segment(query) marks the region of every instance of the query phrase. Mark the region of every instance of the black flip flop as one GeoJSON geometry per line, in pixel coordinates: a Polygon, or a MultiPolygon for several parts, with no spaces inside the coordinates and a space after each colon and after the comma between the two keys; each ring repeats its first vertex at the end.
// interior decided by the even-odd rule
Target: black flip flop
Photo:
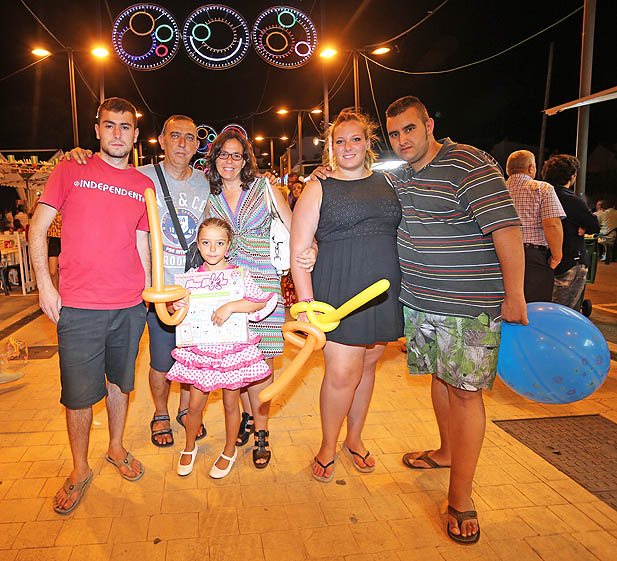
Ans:
{"type": "Polygon", "coordinates": [[[344,443],[342,447],[346,452],[348,452],[350,456],[355,469],[362,473],[370,473],[374,471],[376,467],[376,465],[369,466],[366,461],[370,455],[369,451],[364,455],[363,455],[348,448],[344,443]],[[360,466],[354,459],[354,456],[358,457],[365,465],[364,467],[360,466]]]}
{"type": "MultiPolygon", "coordinates": [[[[188,408],[177,412],[178,413],[176,419],[177,422],[184,428],[185,428],[184,421],[183,423],[182,419],[188,412],[188,408]]],[[[205,427],[202,422],[201,427],[201,429],[196,437],[196,440],[200,440],[206,437],[207,435],[207,431],[205,427]]]]}
{"type": "Polygon", "coordinates": [[[150,424],[151,436],[151,441],[155,446],[160,447],[168,447],[174,445],[174,440],[173,433],[171,428],[158,430],[154,431],[152,426],[157,422],[170,421],[169,415],[154,415],[152,420],[150,424]],[[155,437],[168,434],[171,435],[171,441],[164,443],[158,442],[155,437]]]}
{"type": "MultiPolygon", "coordinates": [[[[460,544],[467,545],[471,545],[477,543],[480,537],[480,528],[478,524],[478,531],[470,536],[457,535],[451,532],[449,523],[447,523],[447,534],[452,540],[460,544]]],[[[473,510],[461,512],[448,505],[448,514],[454,517],[457,521],[459,532],[461,529],[461,523],[466,520],[478,518],[477,511],[473,510]]]]}
{"type": "MultiPolygon", "coordinates": [[[[321,477],[313,472],[312,473],[313,478],[322,483],[327,483],[331,481],[334,477],[334,473],[335,469],[333,468],[332,472],[328,476],[322,475],[321,477]]],[[[313,461],[317,463],[324,470],[324,474],[328,467],[335,464],[336,457],[331,461],[324,465],[319,459],[315,456],[313,461]]]]}

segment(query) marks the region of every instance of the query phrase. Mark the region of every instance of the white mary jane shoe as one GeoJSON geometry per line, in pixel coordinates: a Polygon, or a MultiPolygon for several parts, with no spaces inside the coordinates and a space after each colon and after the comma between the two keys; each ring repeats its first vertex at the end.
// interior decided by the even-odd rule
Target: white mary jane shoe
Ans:
{"type": "Polygon", "coordinates": [[[210,477],[215,479],[219,479],[223,478],[229,474],[237,457],[237,449],[236,447],[233,457],[228,457],[222,453],[212,466],[209,473],[210,477]],[[228,467],[225,469],[221,469],[216,466],[216,462],[220,457],[229,461],[228,467]]]}
{"type": "Polygon", "coordinates": [[[183,476],[187,476],[192,472],[195,460],[197,454],[198,448],[197,444],[195,444],[194,450],[190,452],[186,452],[184,449],[181,453],[178,462],[177,471],[178,475],[183,476]],[[181,464],[180,461],[183,455],[191,455],[191,462],[186,465],[181,464]]]}

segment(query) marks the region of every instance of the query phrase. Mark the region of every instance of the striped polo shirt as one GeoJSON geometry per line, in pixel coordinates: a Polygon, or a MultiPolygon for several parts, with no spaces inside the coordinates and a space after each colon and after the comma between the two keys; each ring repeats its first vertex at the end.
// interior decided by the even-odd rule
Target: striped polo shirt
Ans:
{"type": "Polygon", "coordinates": [[[491,157],[476,148],[445,139],[440,141],[443,145],[436,157],[426,166],[416,173],[411,166],[403,166],[389,176],[395,188],[402,206],[403,217],[398,230],[398,250],[402,274],[401,301],[409,307],[426,312],[445,316],[476,317],[484,312],[494,319],[500,318],[504,291],[502,273],[491,235],[494,230],[521,224],[500,170],[491,157]]]}

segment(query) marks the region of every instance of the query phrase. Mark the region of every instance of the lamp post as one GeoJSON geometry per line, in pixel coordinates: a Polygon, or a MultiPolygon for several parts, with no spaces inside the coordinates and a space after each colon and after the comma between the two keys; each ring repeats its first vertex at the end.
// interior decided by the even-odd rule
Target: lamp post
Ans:
{"type": "Polygon", "coordinates": [[[76,97],[75,81],[74,66],[74,55],[73,50],[69,48],[66,50],[68,59],[69,83],[71,106],[71,111],[74,146],[79,146],[79,138],[78,123],[76,97]]]}
{"type": "Polygon", "coordinates": [[[273,171],[274,169],[274,140],[278,140],[287,141],[288,137],[285,135],[279,137],[265,136],[260,135],[255,137],[255,140],[259,142],[268,139],[270,143],[270,166],[273,171]]]}
{"type": "Polygon", "coordinates": [[[291,109],[281,108],[275,112],[280,115],[285,115],[292,112],[297,112],[298,140],[297,144],[298,148],[298,163],[300,167],[301,175],[303,175],[303,165],[302,136],[302,118],[304,113],[320,114],[324,111],[318,108],[310,109],[291,109]]]}
{"type": "MultiPolygon", "coordinates": [[[[359,74],[359,55],[368,52],[362,49],[345,50],[344,52],[351,52],[352,54],[353,75],[354,85],[354,108],[355,112],[358,112],[360,108],[359,74]]],[[[338,53],[334,48],[329,47],[321,51],[320,56],[323,58],[332,58],[338,53]]],[[[369,54],[378,55],[384,54],[392,50],[388,47],[379,47],[369,52],[371,53],[369,54]]]]}
{"type": "MultiPolygon", "coordinates": [[[[79,138],[77,108],[75,81],[74,58],[74,50],[70,47],[63,50],[67,53],[69,78],[69,86],[71,105],[71,112],[74,146],[79,146],[79,138]]],[[[97,47],[90,52],[101,59],[109,55],[108,51],[101,47],[97,47]]],[[[50,51],[42,48],[37,48],[31,51],[35,56],[46,57],[53,55],[50,51]]],[[[104,98],[103,72],[101,63],[101,77],[100,88],[101,102],[104,98]]]]}
{"type": "Polygon", "coordinates": [[[109,55],[109,51],[106,49],[101,47],[97,47],[91,51],[92,54],[98,58],[99,58],[100,62],[99,87],[99,102],[102,104],[105,99],[104,74],[104,59],[109,55]]]}
{"type": "MultiPolygon", "coordinates": [[[[324,125],[324,135],[328,129],[330,117],[329,112],[329,91],[328,86],[326,68],[325,63],[322,67],[322,77],[323,97],[323,101],[324,109],[323,107],[324,125]]],[[[330,48],[323,49],[320,54],[320,57],[326,60],[334,57],[337,53],[336,49],[330,48]]]]}

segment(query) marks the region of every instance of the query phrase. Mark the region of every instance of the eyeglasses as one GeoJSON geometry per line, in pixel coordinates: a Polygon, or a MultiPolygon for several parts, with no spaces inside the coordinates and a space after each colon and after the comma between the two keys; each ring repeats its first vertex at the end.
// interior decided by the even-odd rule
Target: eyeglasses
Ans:
{"type": "Polygon", "coordinates": [[[229,153],[225,151],[221,151],[217,156],[218,159],[227,160],[230,156],[233,160],[238,161],[243,159],[243,154],[241,153],[229,153]]]}

